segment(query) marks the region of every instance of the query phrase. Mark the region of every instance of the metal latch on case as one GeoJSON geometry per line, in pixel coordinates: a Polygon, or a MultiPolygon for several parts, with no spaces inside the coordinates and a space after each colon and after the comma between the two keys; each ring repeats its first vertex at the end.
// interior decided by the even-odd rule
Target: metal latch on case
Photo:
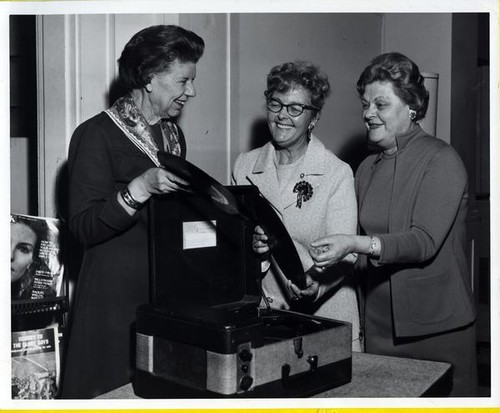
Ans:
{"type": "Polygon", "coordinates": [[[303,351],[302,344],[302,337],[297,337],[293,339],[294,351],[298,358],[302,358],[304,353],[303,351]]]}

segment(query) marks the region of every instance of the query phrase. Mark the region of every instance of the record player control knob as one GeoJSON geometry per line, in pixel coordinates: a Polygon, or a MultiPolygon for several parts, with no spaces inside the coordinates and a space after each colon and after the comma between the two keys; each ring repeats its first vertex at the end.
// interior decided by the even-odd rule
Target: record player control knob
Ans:
{"type": "Polygon", "coordinates": [[[242,362],[249,362],[252,360],[253,356],[251,352],[246,349],[243,349],[239,351],[238,355],[239,357],[242,362]]]}
{"type": "Polygon", "coordinates": [[[253,382],[253,378],[249,376],[244,376],[246,377],[243,377],[240,383],[240,389],[244,391],[246,391],[252,386],[253,382]]]}

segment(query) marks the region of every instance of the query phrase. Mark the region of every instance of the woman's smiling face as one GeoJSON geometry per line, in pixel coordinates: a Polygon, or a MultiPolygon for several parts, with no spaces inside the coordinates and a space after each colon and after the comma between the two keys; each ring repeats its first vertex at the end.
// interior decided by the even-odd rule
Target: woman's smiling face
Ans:
{"type": "Polygon", "coordinates": [[[154,115],[160,118],[173,118],[179,116],[188,98],[196,96],[194,85],[194,80],[196,76],[196,64],[192,62],[187,62],[183,63],[176,59],[167,71],[153,75],[149,84],[151,91],[149,97],[154,115]]]}
{"type": "Polygon", "coordinates": [[[34,231],[26,225],[21,223],[11,223],[11,282],[16,282],[23,276],[26,270],[33,260],[33,255],[37,241],[37,237],[34,231]]]}
{"type": "Polygon", "coordinates": [[[396,146],[396,136],[407,131],[411,126],[411,121],[409,117],[409,106],[405,103],[395,94],[393,86],[390,82],[385,82],[377,81],[367,85],[361,98],[363,110],[363,119],[368,132],[368,138],[371,143],[375,144],[384,150],[390,149],[396,146]]]}
{"type": "MultiPolygon", "coordinates": [[[[279,147],[288,149],[303,144],[307,139],[307,129],[317,112],[305,109],[299,116],[293,117],[288,115],[287,108],[283,107],[277,114],[267,109],[267,119],[269,128],[273,138],[273,142],[279,147]]],[[[285,93],[274,92],[271,98],[285,105],[295,104],[311,106],[311,93],[301,86],[296,86],[285,93]]]]}

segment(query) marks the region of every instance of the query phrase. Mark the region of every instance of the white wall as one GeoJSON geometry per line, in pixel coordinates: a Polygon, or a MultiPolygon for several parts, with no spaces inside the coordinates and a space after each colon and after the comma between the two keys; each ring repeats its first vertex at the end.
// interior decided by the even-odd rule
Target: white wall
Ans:
{"type": "Polygon", "coordinates": [[[382,52],[398,51],[406,55],[414,61],[422,72],[433,72],[439,74],[439,81],[436,134],[440,138],[449,143],[450,139],[451,76],[452,14],[448,13],[385,13],[384,18],[382,36],[382,52]]]}
{"type": "Polygon", "coordinates": [[[116,62],[124,45],[138,30],[153,24],[179,24],[200,34],[206,42],[206,52],[198,64],[195,85],[198,95],[189,103],[179,121],[188,141],[188,159],[222,182],[228,183],[233,161],[237,154],[251,147],[250,137],[253,123],[262,119],[263,98],[266,76],[272,66],[287,60],[306,59],[318,64],[329,76],[333,85],[333,93],[325,107],[316,132],[332,150],[338,151],[350,140],[364,136],[355,84],[360,71],[371,58],[380,52],[381,16],[377,14],[291,14],[228,14],[48,15],[39,17],[39,95],[40,117],[39,144],[41,184],[39,190],[40,215],[56,216],[59,211],[58,179],[63,175],[70,136],[77,125],[107,107],[109,103],[109,92],[117,73],[116,62]]]}
{"type": "Polygon", "coordinates": [[[228,108],[228,91],[230,87],[228,80],[229,69],[228,64],[229,55],[227,51],[229,23],[227,14],[197,14],[185,15],[180,15],[179,24],[187,29],[192,30],[203,38],[205,42],[205,50],[204,54],[197,64],[197,74],[195,82],[195,89],[198,95],[189,101],[179,120],[180,125],[187,139],[187,159],[209,173],[221,182],[228,183],[228,156],[229,146],[228,125],[231,114],[228,108]]]}
{"type": "Polygon", "coordinates": [[[39,130],[38,134],[39,174],[39,214],[46,216],[57,216],[64,207],[64,194],[59,193],[64,184],[63,180],[69,143],[72,133],[78,124],[108,107],[109,91],[117,72],[116,62],[124,45],[136,31],[150,25],[164,23],[178,23],[178,15],[147,14],[135,15],[118,15],[88,14],[86,15],[49,15],[39,16],[37,22],[39,130]]]}
{"type": "Polygon", "coordinates": [[[77,15],[75,27],[75,52],[77,95],[81,97],[77,113],[76,125],[95,115],[109,106],[109,92],[111,84],[118,78],[118,66],[117,61],[125,45],[135,33],[147,26],[161,24],[179,24],[178,14],[144,14],[140,15],[132,14],[112,14],[88,15],[77,15]]]}
{"type": "Polygon", "coordinates": [[[29,214],[30,196],[28,192],[29,184],[29,167],[28,163],[29,155],[29,147],[30,143],[34,139],[26,137],[10,137],[10,149],[11,171],[10,179],[11,183],[10,192],[10,205],[12,213],[29,214]]]}
{"type": "MultiPolygon", "coordinates": [[[[416,61],[422,71],[436,72],[440,74],[437,135],[448,142],[450,133],[451,13],[434,14],[394,13],[387,14],[305,13],[249,13],[228,15],[221,14],[185,14],[47,15],[39,18],[39,101],[41,110],[39,138],[40,214],[52,216],[57,214],[57,182],[66,161],[67,149],[71,133],[79,123],[107,107],[109,102],[109,90],[117,72],[116,62],[124,45],[134,33],[146,26],[163,23],[180,24],[200,34],[206,40],[206,51],[199,63],[196,83],[197,97],[188,104],[179,122],[188,139],[188,159],[222,182],[229,183],[229,175],[236,155],[253,147],[257,143],[251,139],[255,123],[265,128],[263,93],[267,74],[272,66],[289,60],[304,59],[318,64],[331,80],[333,92],[326,104],[315,132],[329,148],[350,160],[348,150],[351,143],[360,143],[365,137],[355,84],[361,71],[370,60],[382,51],[399,50],[416,61]]],[[[354,156],[359,149],[354,145],[354,156]]]]}
{"type": "Polygon", "coordinates": [[[254,125],[265,120],[265,102],[263,93],[266,87],[266,77],[272,66],[288,61],[297,60],[309,60],[318,65],[328,76],[332,86],[332,92],[323,109],[321,118],[315,131],[329,149],[339,153],[352,139],[358,139],[365,136],[365,131],[361,117],[361,109],[355,85],[362,70],[371,58],[380,53],[380,42],[382,18],[379,14],[343,14],[337,13],[305,14],[283,14],[243,14],[239,16],[239,38],[238,57],[239,83],[236,87],[239,95],[233,105],[237,105],[239,114],[235,119],[238,123],[239,150],[245,151],[254,146],[251,136],[254,125]]]}

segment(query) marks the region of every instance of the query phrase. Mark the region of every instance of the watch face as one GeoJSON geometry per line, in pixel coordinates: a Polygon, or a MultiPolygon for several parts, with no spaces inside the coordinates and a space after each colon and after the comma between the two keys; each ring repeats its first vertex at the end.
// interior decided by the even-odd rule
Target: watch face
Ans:
{"type": "Polygon", "coordinates": [[[221,209],[225,212],[233,215],[240,214],[238,203],[235,198],[229,190],[202,170],[186,160],[175,155],[170,154],[159,150],[158,157],[162,166],[167,170],[175,174],[189,183],[189,189],[202,196],[207,197],[212,201],[214,205],[221,209]]]}

